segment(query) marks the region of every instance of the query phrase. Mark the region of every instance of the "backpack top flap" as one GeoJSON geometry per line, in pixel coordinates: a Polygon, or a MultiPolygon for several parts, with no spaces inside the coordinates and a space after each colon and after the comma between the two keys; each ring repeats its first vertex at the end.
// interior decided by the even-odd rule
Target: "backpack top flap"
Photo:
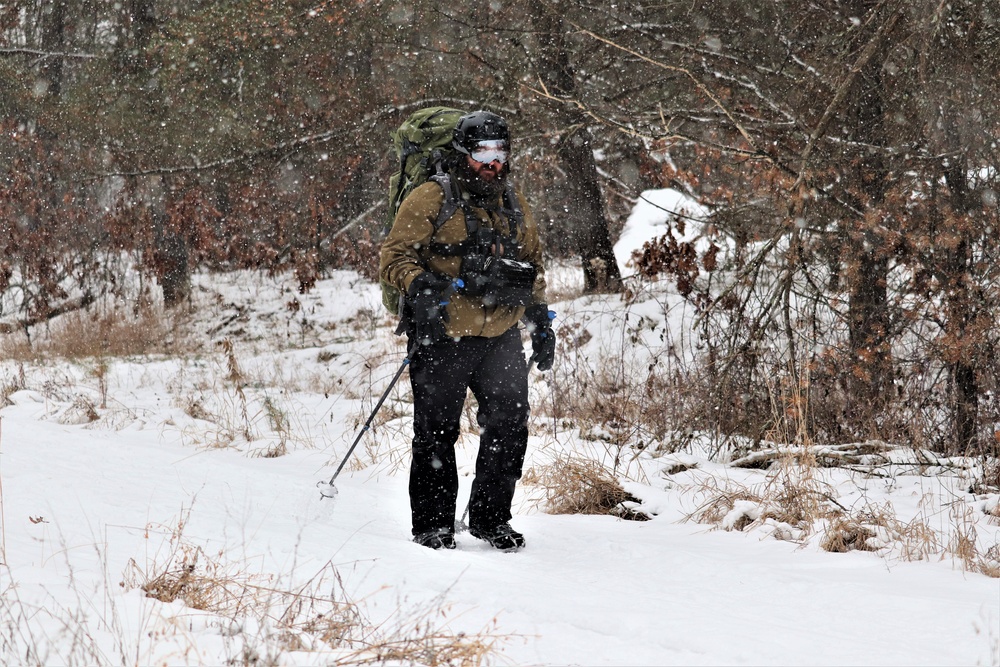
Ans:
{"type": "Polygon", "coordinates": [[[447,107],[428,107],[412,114],[390,135],[398,162],[397,171],[390,180],[387,229],[390,228],[401,203],[412,190],[428,180],[437,162],[452,151],[451,146],[455,126],[465,112],[447,107]]]}

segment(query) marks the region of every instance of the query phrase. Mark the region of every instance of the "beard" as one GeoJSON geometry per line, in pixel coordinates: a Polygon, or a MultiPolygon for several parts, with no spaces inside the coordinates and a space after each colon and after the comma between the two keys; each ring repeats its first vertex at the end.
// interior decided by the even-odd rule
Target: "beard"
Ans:
{"type": "Polygon", "coordinates": [[[468,162],[464,159],[459,162],[456,177],[460,186],[475,198],[481,201],[488,201],[495,200],[505,189],[508,170],[508,165],[504,165],[494,178],[488,179],[483,179],[468,162]]]}

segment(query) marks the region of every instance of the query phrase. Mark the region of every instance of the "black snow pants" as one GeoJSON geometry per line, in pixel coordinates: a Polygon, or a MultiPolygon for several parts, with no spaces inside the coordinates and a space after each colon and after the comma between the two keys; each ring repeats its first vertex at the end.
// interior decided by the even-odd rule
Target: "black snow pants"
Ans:
{"type": "Polygon", "coordinates": [[[526,362],[518,328],[513,327],[498,337],[464,337],[458,340],[448,339],[429,346],[420,346],[413,356],[409,371],[414,400],[414,434],[409,485],[413,535],[437,529],[452,529],[455,523],[458,486],[455,447],[460,431],[460,420],[468,388],[478,401],[477,421],[480,428],[480,441],[470,502],[469,525],[485,531],[510,520],[515,485],[521,474],[527,445],[529,412],[526,362]]]}

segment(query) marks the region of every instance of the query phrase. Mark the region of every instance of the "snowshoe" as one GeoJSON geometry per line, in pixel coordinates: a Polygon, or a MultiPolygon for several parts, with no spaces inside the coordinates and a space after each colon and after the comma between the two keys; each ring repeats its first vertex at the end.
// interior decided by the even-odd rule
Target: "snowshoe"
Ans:
{"type": "Polygon", "coordinates": [[[523,534],[516,531],[507,523],[503,523],[489,530],[485,530],[474,527],[470,527],[470,534],[479,539],[486,541],[493,547],[499,550],[506,551],[515,551],[525,547],[526,543],[523,534]]]}
{"type": "Polygon", "coordinates": [[[432,549],[456,549],[456,544],[453,532],[447,529],[436,529],[418,534],[413,538],[413,542],[432,549]]]}

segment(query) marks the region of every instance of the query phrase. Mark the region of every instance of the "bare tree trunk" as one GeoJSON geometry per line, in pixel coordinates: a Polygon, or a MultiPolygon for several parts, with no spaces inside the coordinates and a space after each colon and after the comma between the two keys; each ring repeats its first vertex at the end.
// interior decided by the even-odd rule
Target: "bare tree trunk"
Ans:
{"type": "MultiPolygon", "coordinates": [[[[848,381],[849,415],[867,427],[890,400],[889,392],[892,385],[892,363],[889,340],[888,295],[888,262],[881,216],[875,215],[853,220],[846,249],[849,255],[853,270],[848,271],[849,309],[848,323],[851,365],[848,381]]],[[[884,85],[882,70],[885,52],[883,47],[880,54],[870,60],[858,77],[857,103],[853,110],[858,143],[879,147],[888,145],[884,117],[883,89],[884,85]]],[[[882,209],[887,191],[889,175],[881,151],[876,150],[858,161],[853,179],[859,192],[857,207],[862,210],[876,212],[882,209]]]]}
{"type": "Polygon", "coordinates": [[[180,212],[170,202],[176,195],[170,177],[164,177],[162,194],[163,210],[156,213],[154,235],[156,272],[163,292],[164,304],[168,308],[181,305],[190,293],[189,255],[186,239],[184,233],[185,221],[180,218],[180,212]]]}
{"type": "Polygon", "coordinates": [[[155,0],[129,0],[123,5],[118,44],[118,60],[127,71],[136,72],[142,67],[146,49],[157,27],[155,0]]]}
{"type": "MultiPolygon", "coordinates": [[[[165,307],[173,307],[179,305],[190,295],[189,254],[184,232],[185,224],[170,202],[178,195],[174,191],[175,185],[167,175],[162,181],[161,199],[154,216],[154,258],[155,272],[162,288],[165,307]]],[[[133,73],[141,71],[146,65],[146,50],[157,27],[156,0],[129,0],[123,5],[122,34],[120,38],[118,57],[122,67],[133,73]]]]}
{"type": "MultiPolygon", "coordinates": [[[[942,276],[951,289],[946,290],[947,330],[953,339],[962,343],[962,353],[948,365],[954,400],[952,419],[954,440],[950,454],[970,453],[975,447],[979,412],[978,404],[980,391],[975,370],[974,339],[982,334],[973,330],[978,316],[977,302],[981,302],[977,287],[969,283],[968,277],[972,259],[969,241],[963,238],[954,249],[946,252],[946,275],[942,276]]],[[[972,207],[970,200],[965,160],[955,159],[945,173],[945,181],[951,192],[956,214],[966,214],[972,207]]]]}
{"type": "Polygon", "coordinates": [[[66,12],[66,0],[55,0],[48,12],[44,15],[41,42],[42,50],[51,55],[45,56],[41,69],[40,77],[44,84],[46,94],[54,100],[61,95],[64,71],[64,59],[61,54],[65,52],[66,12]]]}
{"type": "Polygon", "coordinates": [[[592,149],[592,139],[590,131],[581,123],[576,125],[574,130],[564,135],[558,147],[558,152],[568,178],[574,199],[579,205],[575,232],[577,248],[580,255],[584,277],[584,291],[589,293],[598,292],[617,292],[622,288],[620,272],[614,255],[595,162],[592,149]]]}
{"type": "MultiPolygon", "coordinates": [[[[621,291],[621,275],[613,252],[598,174],[592,148],[593,138],[586,124],[586,118],[578,109],[565,105],[557,105],[554,111],[564,131],[556,151],[567,178],[567,184],[572,195],[568,212],[573,221],[570,230],[582,263],[585,293],[621,291]]],[[[534,0],[529,4],[540,44],[539,75],[552,94],[572,99],[576,92],[575,76],[564,41],[563,13],[561,3],[549,4],[534,0]]]]}
{"type": "Polygon", "coordinates": [[[188,269],[188,251],[186,242],[183,236],[172,229],[173,225],[169,221],[158,226],[157,247],[159,278],[163,294],[165,307],[171,308],[182,304],[190,294],[190,275],[188,269]]]}

